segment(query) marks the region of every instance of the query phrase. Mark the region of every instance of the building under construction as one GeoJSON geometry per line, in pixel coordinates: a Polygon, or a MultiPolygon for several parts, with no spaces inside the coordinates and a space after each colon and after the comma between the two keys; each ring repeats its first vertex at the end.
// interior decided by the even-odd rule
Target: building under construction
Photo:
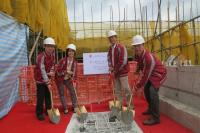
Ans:
{"type": "Polygon", "coordinates": [[[199,78],[200,74],[200,16],[199,9],[200,5],[197,0],[126,0],[61,0],[57,1],[49,0],[0,0],[0,85],[0,129],[2,133],[17,132],[66,132],[73,133],[83,132],[87,133],[91,132],[101,133],[114,132],[118,133],[145,132],[193,132],[198,133],[200,129],[200,82],[199,78]],[[160,124],[152,126],[146,126],[141,123],[147,118],[141,114],[146,109],[147,105],[146,99],[143,91],[139,92],[133,96],[133,100],[135,107],[133,118],[133,123],[129,124],[128,126],[118,119],[116,122],[109,122],[109,115],[111,108],[109,108],[109,101],[115,99],[113,95],[113,80],[108,72],[87,74],[86,70],[90,71],[91,68],[86,67],[91,65],[86,62],[95,62],[96,68],[101,69],[107,68],[107,57],[105,55],[106,61],[96,60],[88,61],[85,55],[93,55],[108,52],[109,46],[109,41],[107,33],[111,30],[115,31],[117,35],[117,40],[126,47],[128,55],[128,62],[130,69],[127,75],[129,84],[132,91],[143,75],[136,73],[139,64],[135,60],[135,54],[131,44],[134,36],[139,35],[143,36],[145,40],[144,47],[161,61],[167,70],[167,77],[165,81],[159,89],[160,117],[160,124]],[[37,56],[44,51],[44,46],[43,41],[48,37],[52,37],[55,41],[56,46],[54,55],[56,69],[61,59],[68,55],[66,48],[69,44],[76,44],[76,50],[77,70],[76,93],[79,105],[85,105],[86,112],[90,112],[85,120],[81,122],[75,119],[80,115],[71,111],[73,104],[70,99],[71,94],[68,90],[64,92],[65,98],[69,107],[69,113],[63,114],[58,88],[57,82],[52,82],[52,100],[55,107],[59,109],[60,113],[59,123],[55,125],[49,123],[49,114],[45,115],[46,119],[42,122],[38,121],[35,116],[35,109],[37,101],[37,84],[35,70],[37,66],[37,56]]]}

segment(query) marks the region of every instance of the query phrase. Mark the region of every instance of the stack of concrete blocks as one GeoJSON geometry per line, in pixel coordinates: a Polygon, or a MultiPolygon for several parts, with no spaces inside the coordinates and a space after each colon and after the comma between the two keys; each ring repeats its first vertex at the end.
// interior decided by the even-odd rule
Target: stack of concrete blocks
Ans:
{"type": "Polygon", "coordinates": [[[189,128],[194,132],[199,133],[200,131],[200,66],[180,66],[178,67],[167,67],[168,74],[167,75],[167,79],[163,85],[160,89],[159,93],[160,99],[160,108],[161,112],[162,112],[183,125],[188,128],[189,128]]]}

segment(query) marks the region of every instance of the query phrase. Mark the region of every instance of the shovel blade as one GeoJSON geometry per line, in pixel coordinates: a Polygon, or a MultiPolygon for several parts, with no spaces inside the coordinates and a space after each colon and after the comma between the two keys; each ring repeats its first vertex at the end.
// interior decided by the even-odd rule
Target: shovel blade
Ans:
{"type": "Polygon", "coordinates": [[[83,122],[87,119],[88,114],[86,109],[85,106],[82,106],[75,108],[75,111],[78,117],[78,121],[83,122]]]}
{"type": "Polygon", "coordinates": [[[121,106],[121,105],[120,101],[116,100],[117,101],[109,101],[109,108],[111,109],[113,106],[116,107],[120,108],[121,106]]]}
{"type": "Polygon", "coordinates": [[[83,113],[87,113],[87,111],[85,107],[86,106],[80,106],[79,108],[82,114],[83,113]]]}
{"type": "Polygon", "coordinates": [[[60,121],[60,113],[58,109],[56,108],[57,109],[53,108],[48,110],[47,111],[49,118],[49,120],[54,124],[58,124],[60,121]]]}
{"type": "Polygon", "coordinates": [[[120,111],[120,108],[113,106],[111,108],[110,117],[116,116],[117,117],[120,111]]]}
{"type": "Polygon", "coordinates": [[[122,107],[122,111],[131,111],[133,114],[133,119],[135,116],[135,110],[129,109],[126,107],[122,107]]]}
{"type": "Polygon", "coordinates": [[[87,111],[85,107],[86,106],[78,106],[80,107],[76,107],[75,110],[76,113],[79,117],[81,114],[82,113],[87,113],[87,111]]]}
{"type": "Polygon", "coordinates": [[[133,122],[133,118],[135,115],[135,111],[134,110],[130,110],[126,108],[128,107],[123,107],[123,109],[120,113],[120,115],[122,122],[128,125],[132,123],[133,122]]]}

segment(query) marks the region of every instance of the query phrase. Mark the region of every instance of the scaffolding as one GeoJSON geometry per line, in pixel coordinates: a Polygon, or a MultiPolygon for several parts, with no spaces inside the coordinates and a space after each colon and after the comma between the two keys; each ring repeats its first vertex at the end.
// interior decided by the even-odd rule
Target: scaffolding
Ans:
{"type": "MultiPolygon", "coordinates": [[[[186,19],[185,0],[182,0],[182,4],[179,0],[175,0],[176,6],[175,10],[171,6],[170,0],[168,0],[167,5],[167,20],[162,19],[162,0],[152,1],[152,3],[147,5],[142,5],[141,0],[134,0],[132,8],[134,17],[132,21],[128,19],[128,7],[123,8],[123,14],[120,10],[122,11],[121,0],[116,1],[118,9],[113,7],[112,5],[109,5],[109,21],[103,21],[104,14],[103,13],[104,8],[101,0],[100,7],[101,12],[99,14],[100,21],[94,21],[94,9],[95,7],[91,5],[89,14],[91,17],[91,21],[85,21],[85,17],[88,13],[88,11],[86,15],[84,0],[81,1],[82,13],[82,21],[77,22],[76,16],[81,14],[78,14],[76,5],[78,0],[73,0],[73,16],[74,20],[70,22],[66,21],[70,28],[70,32],[67,37],[69,43],[74,43],[77,47],[77,51],[76,55],[78,59],[82,61],[82,57],[83,53],[94,52],[105,52],[108,50],[109,44],[106,34],[108,30],[115,30],[118,35],[118,40],[122,43],[127,47],[129,59],[133,58],[133,54],[131,46],[132,38],[134,35],[138,34],[142,35],[145,39],[146,43],[145,47],[150,51],[155,53],[159,59],[165,62],[170,55],[178,56],[182,56],[184,59],[191,60],[193,65],[198,65],[200,61],[199,53],[200,49],[199,43],[200,39],[200,24],[198,12],[197,0],[196,1],[196,8],[194,5],[194,0],[191,0],[190,9],[190,20],[186,19]],[[118,10],[118,20],[114,20],[114,12],[115,11],[118,10]],[[171,20],[170,16],[174,15],[176,16],[176,20],[171,20]],[[170,13],[170,9],[176,12],[174,14],[170,13]],[[154,14],[157,14],[157,19],[153,18],[154,14]],[[138,5],[139,11],[138,13],[136,9],[138,5]],[[193,12],[194,8],[196,9],[196,13],[193,12]],[[151,8],[151,12],[149,12],[148,8],[151,8]]],[[[43,49],[42,42],[45,35],[43,31],[39,36],[40,32],[30,31],[30,35],[31,36],[27,37],[28,43],[28,48],[29,54],[33,54],[32,58],[28,59],[30,63],[35,64],[36,59],[36,55],[43,49]],[[37,39],[38,35],[39,37],[38,43],[35,47],[35,50],[31,52],[31,48],[35,45],[33,45],[37,39]]],[[[56,50],[56,61],[65,56],[66,53],[65,48],[67,44],[59,44],[59,46],[56,50]]]]}
{"type": "MultiPolygon", "coordinates": [[[[138,34],[142,35],[145,39],[146,43],[145,47],[150,51],[155,53],[160,60],[165,61],[171,56],[169,55],[182,56],[183,60],[191,60],[192,64],[199,65],[200,59],[198,53],[200,49],[198,43],[199,45],[200,32],[199,34],[200,26],[198,12],[198,8],[196,5],[196,17],[194,17],[192,0],[191,0],[190,15],[190,19],[186,21],[185,10],[185,4],[183,0],[182,7],[179,0],[177,0],[177,7],[175,8],[175,12],[176,20],[170,20],[170,16],[173,14],[170,14],[170,1],[168,0],[167,5],[167,20],[161,20],[161,10],[162,0],[157,0],[158,7],[154,7],[153,1],[151,7],[153,12],[149,13],[147,10],[147,6],[142,6],[140,0],[134,0],[134,14],[135,20],[128,20],[127,13],[128,8],[124,8],[123,14],[118,13],[119,18],[118,22],[113,20],[113,8],[111,4],[110,9],[110,21],[102,21],[102,2],[101,5],[101,14],[100,12],[101,21],[93,22],[93,12],[91,9],[92,22],[88,22],[84,20],[85,13],[84,8],[84,1],[82,1],[82,5],[83,21],[77,22],[74,18],[74,22],[68,22],[71,28],[72,38],[71,42],[76,44],[78,48],[77,55],[78,58],[82,58],[82,53],[93,52],[104,52],[108,50],[109,44],[106,34],[108,30],[115,30],[118,35],[118,40],[122,43],[127,47],[128,51],[129,58],[132,58],[133,54],[131,47],[131,42],[134,35],[138,34]],[[137,20],[137,14],[135,4],[138,1],[140,10],[139,15],[141,19],[137,20]],[[154,8],[158,8],[157,16],[157,20],[153,20],[154,8]],[[152,13],[152,21],[148,18],[152,13]],[[182,13],[180,12],[182,8],[182,13]]],[[[118,10],[120,10],[120,0],[118,0],[118,10]]],[[[76,14],[74,10],[74,17],[76,14]]]]}

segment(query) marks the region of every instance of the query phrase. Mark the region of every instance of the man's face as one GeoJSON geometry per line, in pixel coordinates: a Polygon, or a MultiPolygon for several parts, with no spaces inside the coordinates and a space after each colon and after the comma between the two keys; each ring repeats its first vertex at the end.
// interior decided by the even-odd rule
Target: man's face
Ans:
{"type": "Polygon", "coordinates": [[[135,56],[136,55],[140,56],[142,53],[144,49],[144,45],[142,44],[138,45],[132,46],[133,48],[133,52],[135,52],[135,56]]]}
{"type": "Polygon", "coordinates": [[[116,36],[112,36],[108,38],[111,45],[113,45],[117,43],[117,37],[116,36]]]}
{"type": "Polygon", "coordinates": [[[51,54],[54,52],[55,48],[55,46],[46,44],[44,45],[45,51],[46,53],[51,54]]]}

